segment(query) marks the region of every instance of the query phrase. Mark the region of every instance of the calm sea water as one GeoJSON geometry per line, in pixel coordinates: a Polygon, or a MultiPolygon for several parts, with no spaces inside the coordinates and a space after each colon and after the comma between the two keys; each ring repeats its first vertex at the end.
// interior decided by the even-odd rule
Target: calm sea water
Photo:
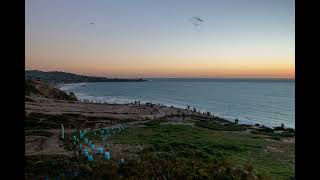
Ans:
{"type": "Polygon", "coordinates": [[[60,88],[70,93],[70,91],[74,92],[79,99],[88,99],[96,101],[101,101],[121,103],[127,103],[136,101],[158,103],[166,105],[184,108],[188,105],[202,111],[208,111],[213,113],[218,116],[231,120],[238,118],[240,123],[252,124],[259,123],[271,127],[278,126],[284,123],[286,127],[295,127],[295,82],[291,80],[249,79],[149,79],[149,81],[143,82],[106,82],[90,83],[66,84],[60,88]]]}

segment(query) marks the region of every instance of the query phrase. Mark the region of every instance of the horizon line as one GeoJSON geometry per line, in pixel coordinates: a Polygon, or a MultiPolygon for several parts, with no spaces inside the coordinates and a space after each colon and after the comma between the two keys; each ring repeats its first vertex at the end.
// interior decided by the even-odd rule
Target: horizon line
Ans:
{"type": "Polygon", "coordinates": [[[81,73],[65,71],[57,70],[51,70],[47,71],[35,69],[25,69],[25,71],[32,71],[51,72],[57,72],[70,73],[78,75],[89,76],[99,77],[110,78],[123,78],[142,79],[277,79],[282,80],[280,79],[289,80],[295,80],[295,76],[293,77],[284,77],[278,76],[280,77],[273,76],[267,77],[269,76],[253,76],[255,75],[249,76],[240,76],[242,75],[236,76],[211,76],[213,77],[207,76],[163,76],[165,77],[160,76],[156,77],[158,76],[152,77],[153,76],[145,77],[133,75],[132,76],[120,75],[113,75],[103,76],[96,74],[98,75],[89,75],[85,73],[81,73]]]}

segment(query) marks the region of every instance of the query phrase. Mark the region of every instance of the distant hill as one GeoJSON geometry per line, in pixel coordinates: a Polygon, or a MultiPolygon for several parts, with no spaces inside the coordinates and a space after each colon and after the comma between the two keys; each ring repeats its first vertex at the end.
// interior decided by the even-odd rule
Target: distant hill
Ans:
{"type": "Polygon", "coordinates": [[[64,72],[55,71],[47,72],[36,70],[29,70],[25,71],[25,78],[28,79],[40,80],[51,84],[66,83],[71,83],[90,82],[134,82],[145,81],[147,80],[141,79],[126,79],[112,78],[98,77],[90,76],[80,75],[64,72]]]}

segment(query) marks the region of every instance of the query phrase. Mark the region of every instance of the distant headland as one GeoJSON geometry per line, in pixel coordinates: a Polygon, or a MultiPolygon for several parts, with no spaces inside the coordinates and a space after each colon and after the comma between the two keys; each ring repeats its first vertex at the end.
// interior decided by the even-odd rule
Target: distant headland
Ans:
{"type": "Polygon", "coordinates": [[[75,74],[66,72],[54,71],[50,71],[46,72],[37,70],[26,70],[25,73],[25,78],[27,79],[40,80],[51,84],[70,83],[94,82],[137,82],[146,81],[145,79],[139,78],[132,79],[120,78],[110,78],[102,77],[88,76],[75,74]]]}

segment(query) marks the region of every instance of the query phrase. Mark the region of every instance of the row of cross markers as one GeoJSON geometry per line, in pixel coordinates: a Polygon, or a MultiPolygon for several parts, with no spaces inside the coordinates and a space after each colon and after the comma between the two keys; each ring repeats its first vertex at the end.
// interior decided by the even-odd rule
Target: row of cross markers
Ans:
{"type": "MultiPolygon", "coordinates": [[[[79,144],[79,148],[84,156],[89,160],[87,161],[93,161],[93,154],[97,154],[104,155],[104,159],[106,160],[110,160],[110,145],[106,142],[105,147],[100,144],[97,148],[93,142],[87,138],[87,134],[86,130],[82,131],[80,129],[79,139],[77,136],[73,136],[73,144],[75,145],[79,144]],[[81,140],[84,143],[80,143],[81,140]]],[[[97,136],[97,132],[100,132],[100,137],[102,138],[103,144],[109,138],[113,135],[126,131],[127,131],[128,127],[129,126],[125,125],[121,124],[113,127],[106,128],[102,128],[93,132],[93,136],[97,136]]],[[[125,161],[121,158],[121,162],[125,161]]]]}

